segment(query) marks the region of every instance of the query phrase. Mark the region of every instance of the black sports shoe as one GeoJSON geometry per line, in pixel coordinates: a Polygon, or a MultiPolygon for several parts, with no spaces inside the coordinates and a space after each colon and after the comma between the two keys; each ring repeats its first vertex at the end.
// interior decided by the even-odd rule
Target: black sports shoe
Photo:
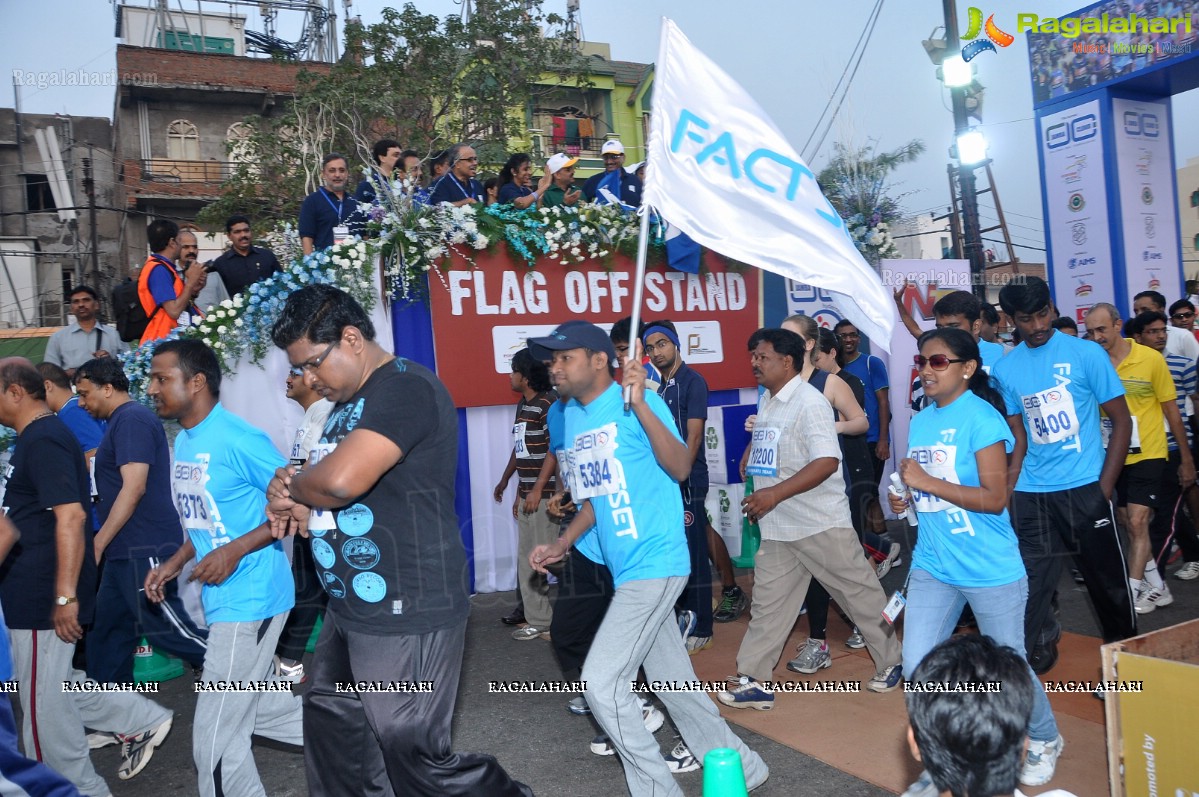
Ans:
{"type": "Polygon", "coordinates": [[[724,623],[737,620],[745,610],[748,603],[748,598],[739,586],[735,585],[722,590],[722,597],[713,616],[713,621],[724,623]]]}
{"type": "Polygon", "coordinates": [[[524,611],[523,602],[521,602],[506,616],[500,619],[506,625],[519,625],[524,624],[526,620],[524,611]]]}

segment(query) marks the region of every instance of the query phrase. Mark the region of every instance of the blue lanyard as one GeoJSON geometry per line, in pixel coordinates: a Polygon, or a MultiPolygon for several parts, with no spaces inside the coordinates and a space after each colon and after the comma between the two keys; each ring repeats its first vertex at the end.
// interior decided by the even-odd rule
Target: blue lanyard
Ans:
{"type": "Polygon", "coordinates": [[[447,172],[447,174],[459,188],[466,199],[478,199],[473,194],[469,193],[465,187],[456,179],[452,172],[447,172]]]}
{"type": "Polygon", "coordinates": [[[328,192],[322,186],[319,189],[322,195],[326,200],[330,207],[334,209],[337,214],[338,222],[340,223],[342,219],[341,219],[344,202],[344,198],[335,205],[329,197],[328,192]]]}

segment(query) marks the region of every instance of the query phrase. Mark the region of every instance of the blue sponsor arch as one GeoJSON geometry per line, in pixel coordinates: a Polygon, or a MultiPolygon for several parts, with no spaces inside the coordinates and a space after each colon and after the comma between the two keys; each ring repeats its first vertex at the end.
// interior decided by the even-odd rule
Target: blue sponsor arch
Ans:
{"type": "Polygon", "coordinates": [[[1182,295],[1183,278],[1171,117],[1171,97],[1199,86],[1199,1],[1104,0],[1062,17],[1057,25],[1039,20],[1036,29],[1021,28],[1027,35],[1036,122],[1050,285],[1061,312],[1081,323],[1086,311],[1098,301],[1113,302],[1127,317],[1136,292],[1155,289],[1171,300],[1182,295]]]}

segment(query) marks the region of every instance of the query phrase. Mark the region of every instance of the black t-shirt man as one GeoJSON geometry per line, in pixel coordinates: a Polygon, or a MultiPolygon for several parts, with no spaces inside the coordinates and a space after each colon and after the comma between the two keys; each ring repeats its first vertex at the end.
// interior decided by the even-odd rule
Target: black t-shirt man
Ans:
{"type": "MultiPolygon", "coordinates": [[[[51,507],[77,503],[86,511],[90,506],[90,486],[81,447],[67,426],[53,414],[31,421],[18,437],[10,464],[4,500],[8,516],[22,534],[0,571],[0,597],[8,627],[26,630],[53,630],[58,560],[57,555],[56,516],[51,507]]],[[[93,619],[96,588],[96,567],[91,537],[81,523],[78,530],[84,555],[74,596],[79,600],[78,623],[87,626],[93,619]]]]}
{"type": "Polygon", "coordinates": [[[238,295],[251,285],[268,277],[282,270],[276,256],[268,249],[252,246],[244,256],[234,249],[230,249],[212,261],[212,267],[222,278],[230,297],[238,295]]]}
{"type": "Polygon", "coordinates": [[[328,609],[336,614],[338,624],[363,634],[426,634],[464,623],[469,609],[468,568],[453,502],[458,446],[458,415],[447,390],[431,370],[399,357],[375,371],[352,399],[333,408],[320,443],[336,444],[356,429],[368,429],[392,441],[403,453],[403,458],[355,503],[334,512],[336,527],[326,531],[310,529],[313,543],[325,542],[335,554],[328,566],[314,553],[320,578],[330,597],[328,609]]]}

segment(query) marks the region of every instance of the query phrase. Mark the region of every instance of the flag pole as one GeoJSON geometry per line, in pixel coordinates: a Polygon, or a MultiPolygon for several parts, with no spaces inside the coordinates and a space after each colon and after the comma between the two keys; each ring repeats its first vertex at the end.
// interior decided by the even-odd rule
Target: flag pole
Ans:
{"type": "MultiPolygon", "coordinates": [[[[650,209],[643,204],[640,209],[641,219],[635,270],[633,302],[630,324],[630,345],[628,358],[638,357],[637,350],[640,343],[639,329],[643,299],[648,245],[650,230],[650,209]]],[[[625,411],[628,412],[631,406],[631,388],[626,387],[623,394],[624,398],[625,411]]],[[[628,359],[621,365],[627,365],[628,359]]]]}

